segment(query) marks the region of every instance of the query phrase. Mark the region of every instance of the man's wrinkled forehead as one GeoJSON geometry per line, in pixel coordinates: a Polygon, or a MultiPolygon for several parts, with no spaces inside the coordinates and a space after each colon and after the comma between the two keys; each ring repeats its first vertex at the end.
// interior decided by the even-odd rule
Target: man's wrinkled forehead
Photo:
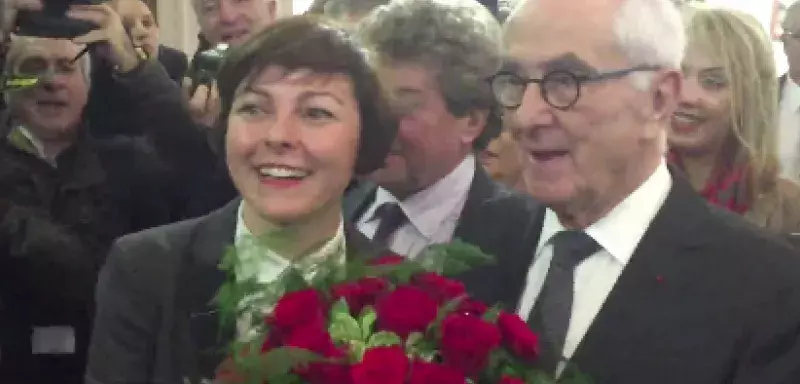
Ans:
{"type": "MultiPolygon", "coordinates": [[[[504,37],[506,65],[536,72],[546,72],[560,70],[580,73],[603,67],[615,65],[619,55],[613,32],[612,12],[605,10],[606,15],[599,15],[600,9],[590,14],[576,4],[584,2],[552,2],[548,0],[534,0],[531,4],[524,3],[514,12],[505,29],[504,37]],[[557,3],[570,3],[565,5],[557,3]]],[[[601,3],[605,0],[600,0],[587,3],[596,3],[601,3]]]]}
{"type": "Polygon", "coordinates": [[[59,39],[32,37],[15,37],[12,42],[8,55],[8,60],[9,64],[17,63],[21,60],[32,57],[39,57],[51,60],[72,60],[81,52],[82,47],[69,40],[63,39],[59,39]]]}

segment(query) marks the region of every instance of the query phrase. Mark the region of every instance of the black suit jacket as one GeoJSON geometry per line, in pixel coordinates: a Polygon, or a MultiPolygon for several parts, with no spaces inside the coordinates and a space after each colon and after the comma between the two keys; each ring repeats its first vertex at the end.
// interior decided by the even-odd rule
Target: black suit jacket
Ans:
{"type": "Polygon", "coordinates": [[[710,206],[692,190],[686,181],[673,177],[675,181],[671,191],[572,358],[578,369],[599,384],[800,384],[800,257],[790,246],[752,226],[737,216],[710,206]]]}
{"type": "MultiPolygon", "coordinates": [[[[149,230],[121,238],[116,243],[100,276],[97,291],[97,311],[87,370],[87,384],[167,384],[200,383],[200,378],[213,378],[215,370],[225,356],[224,351],[234,334],[234,330],[221,330],[211,301],[227,276],[217,267],[227,247],[233,243],[238,203],[238,199],[219,210],[199,218],[149,230]]],[[[348,257],[370,257],[380,253],[357,231],[346,229],[348,257]]]]}
{"type": "Polygon", "coordinates": [[[159,47],[158,60],[166,70],[171,79],[180,84],[188,68],[188,59],[186,54],[179,50],[161,45],[159,47]]]}
{"type": "MultiPolygon", "coordinates": [[[[509,310],[514,310],[519,299],[536,246],[540,228],[536,226],[536,214],[539,206],[530,197],[514,192],[491,180],[480,164],[476,164],[474,177],[454,233],[454,237],[478,247],[484,252],[495,257],[496,261],[495,265],[473,269],[460,277],[475,298],[488,303],[499,303],[509,310]]],[[[373,183],[363,182],[348,191],[344,204],[345,220],[355,224],[374,201],[377,188],[373,183]]]]}

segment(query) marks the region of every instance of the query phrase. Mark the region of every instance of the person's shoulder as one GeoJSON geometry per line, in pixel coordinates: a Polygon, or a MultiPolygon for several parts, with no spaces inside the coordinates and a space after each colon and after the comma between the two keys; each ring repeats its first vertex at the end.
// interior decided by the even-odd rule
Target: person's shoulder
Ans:
{"type": "Polygon", "coordinates": [[[108,263],[119,267],[157,273],[157,269],[173,265],[177,266],[179,259],[190,245],[196,229],[206,218],[200,217],[148,229],[120,237],[114,242],[108,263]]]}
{"type": "Polygon", "coordinates": [[[749,273],[760,275],[765,279],[783,278],[795,281],[800,281],[800,253],[785,237],[754,224],[740,216],[718,207],[711,207],[710,212],[713,217],[712,223],[713,227],[709,234],[713,233],[720,262],[745,270],[749,273]]]}

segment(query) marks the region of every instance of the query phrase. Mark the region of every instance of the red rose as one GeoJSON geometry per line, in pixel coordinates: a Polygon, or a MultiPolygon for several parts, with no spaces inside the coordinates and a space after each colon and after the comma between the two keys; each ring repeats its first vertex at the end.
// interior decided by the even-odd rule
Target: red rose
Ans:
{"type": "Polygon", "coordinates": [[[369,262],[369,265],[375,266],[386,265],[392,265],[401,264],[407,261],[407,258],[396,254],[392,254],[384,256],[375,259],[369,262]]]}
{"type": "Polygon", "coordinates": [[[280,334],[288,335],[295,329],[311,324],[317,325],[324,328],[326,322],[325,317],[326,309],[322,298],[317,290],[309,289],[305,289],[284,294],[278,301],[271,316],[269,316],[267,320],[271,326],[275,327],[280,334]]]}
{"type": "Polygon", "coordinates": [[[520,358],[531,361],[535,359],[538,355],[538,337],[520,317],[516,315],[503,312],[498,316],[497,325],[502,335],[504,342],[510,350],[520,358]]]}
{"type": "Polygon", "coordinates": [[[503,375],[500,380],[499,384],[525,384],[525,383],[522,379],[506,375],[503,375]]]}
{"type": "Polygon", "coordinates": [[[459,370],[469,377],[473,377],[484,368],[493,349],[497,347],[501,340],[500,332],[496,326],[477,317],[454,314],[445,318],[442,324],[441,352],[445,363],[459,370]]]}
{"type": "Polygon", "coordinates": [[[459,303],[459,305],[455,312],[459,314],[470,316],[481,317],[488,311],[488,307],[483,303],[479,301],[474,300],[467,298],[459,303]]]}
{"type": "Polygon", "coordinates": [[[389,347],[376,347],[367,350],[362,361],[353,367],[351,372],[352,374],[353,384],[404,384],[409,366],[408,360],[403,349],[397,346],[389,347]]]}
{"type": "Polygon", "coordinates": [[[388,288],[388,283],[384,280],[379,278],[367,277],[356,282],[342,283],[331,288],[333,300],[337,301],[344,298],[348,304],[350,311],[353,316],[358,316],[364,307],[374,305],[378,295],[384,292],[388,288]]]}
{"type": "Polygon", "coordinates": [[[525,384],[525,383],[522,379],[506,375],[503,375],[499,383],[500,384],[525,384]]]}
{"type": "Polygon", "coordinates": [[[353,384],[350,365],[329,363],[314,363],[309,365],[307,370],[299,375],[310,384],[353,384]]]}
{"type": "Polygon", "coordinates": [[[325,357],[338,357],[343,354],[334,344],[328,332],[322,328],[312,324],[304,327],[296,329],[285,339],[284,346],[289,347],[301,348],[318,354],[325,357]]]}
{"type": "Polygon", "coordinates": [[[378,317],[378,327],[383,330],[391,331],[405,339],[411,332],[423,332],[436,317],[438,310],[438,304],[424,290],[411,286],[399,286],[377,302],[376,309],[378,317]]]}
{"type": "Polygon", "coordinates": [[[449,301],[466,294],[466,290],[464,284],[458,281],[446,278],[435,273],[427,272],[418,275],[414,277],[414,285],[418,286],[433,296],[438,302],[443,303],[449,301]]]}
{"type": "Polygon", "coordinates": [[[465,375],[456,369],[448,366],[438,364],[434,364],[421,361],[415,361],[412,366],[409,384],[463,384],[467,381],[465,375]]]}

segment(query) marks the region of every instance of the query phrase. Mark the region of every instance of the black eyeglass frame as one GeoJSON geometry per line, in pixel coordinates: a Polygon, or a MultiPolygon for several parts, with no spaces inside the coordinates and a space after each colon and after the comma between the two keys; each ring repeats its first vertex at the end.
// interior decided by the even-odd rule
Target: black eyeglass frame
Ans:
{"type": "Polygon", "coordinates": [[[586,83],[597,83],[609,80],[622,78],[634,72],[649,71],[655,71],[661,69],[661,66],[645,65],[641,65],[633,67],[615,70],[603,71],[586,75],[579,75],[569,71],[560,70],[552,71],[546,74],[541,78],[525,78],[512,71],[501,71],[492,76],[487,79],[497,102],[506,109],[515,109],[521,106],[526,91],[529,84],[533,83],[539,85],[539,89],[542,99],[554,108],[561,110],[567,110],[573,107],[577,103],[580,98],[581,94],[582,85],[586,83]],[[543,85],[549,80],[557,76],[568,76],[573,80],[576,88],[575,96],[571,102],[564,105],[557,105],[551,102],[543,85]],[[517,104],[511,105],[503,103],[495,89],[495,81],[505,76],[509,76],[520,82],[522,87],[522,96],[517,104]]]}

